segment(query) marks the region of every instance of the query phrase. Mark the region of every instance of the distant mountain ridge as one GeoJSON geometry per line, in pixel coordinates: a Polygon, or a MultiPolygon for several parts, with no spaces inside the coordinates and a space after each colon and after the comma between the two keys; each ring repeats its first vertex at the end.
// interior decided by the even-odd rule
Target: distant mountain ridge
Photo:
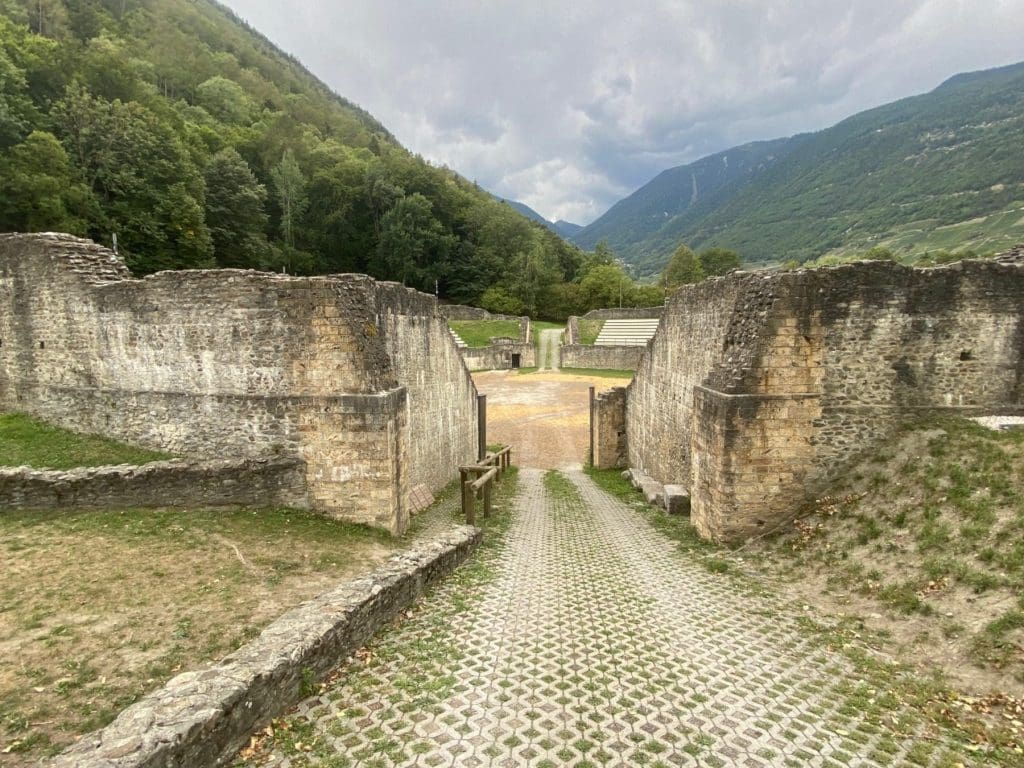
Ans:
{"type": "Polygon", "coordinates": [[[575,224],[564,220],[560,220],[552,222],[524,203],[494,195],[495,199],[508,205],[519,213],[540,224],[564,238],[569,239],[583,228],[582,225],[575,224]]]}
{"type": "Polygon", "coordinates": [[[615,252],[647,275],[657,271],[681,242],[696,248],[719,246],[736,249],[746,261],[764,262],[812,258],[827,252],[843,252],[884,245],[900,252],[969,247],[981,251],[1005,248],[1024,238],[1024,63],[953,76],[930,92],[856,114],[827,129],[786,138],[742,145],[663,172],[571,238],[586,249],[605,239],[615,252]]]}

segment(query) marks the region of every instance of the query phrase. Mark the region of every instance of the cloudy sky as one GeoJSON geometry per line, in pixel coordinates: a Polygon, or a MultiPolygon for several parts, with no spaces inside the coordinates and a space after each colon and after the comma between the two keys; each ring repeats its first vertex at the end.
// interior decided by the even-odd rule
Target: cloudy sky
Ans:
{"type": "Polygon", "coordinates": [[[741,143],[823,128],[857,111],[933,88],[951,74],[1024,60],[1024,0],[433,0],[225,0],[230,7],[341,94],[374,114],[408,149],[454,169],[496,194],[525,202],[547,217],[585,224],[664,169],[741,143]]]}

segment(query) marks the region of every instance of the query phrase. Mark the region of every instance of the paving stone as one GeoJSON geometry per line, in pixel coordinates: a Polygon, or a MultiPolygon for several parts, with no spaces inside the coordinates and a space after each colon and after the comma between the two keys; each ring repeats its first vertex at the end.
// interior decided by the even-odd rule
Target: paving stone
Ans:
{"type": "MultiPolygon", "coordinates": [[[[859,685],[844,656],[827,652],[799,631],[796,617],[765,597],[752,612],[750,596],[728,577],[709,572],[651,526],[635,510],[602,492],[581,472],[566,472],[585,502],[582,508],[570,499],[548,497],[540,470],[522,470],[514,520],[501,546],[478,554],[492,574],[481,586],[449,581],[426,599],[418,611],[369,646],[369,660],[343,669],[332,686],[293,714],[313,728],[315,749],[308,755],[285,755],[281,749],[252,762],[274,766],[333,765],[376,766],[779,766],[783,765],[938,766],[947,753],[940,736],[932,757],[922,763],[907,758],[916,740],[896,737],[900,750],[879,764],[875,745],[892,734],[867,722],[861,708],[850,708],[843,690],[859,685]]],[[[956,761],[974,765],[969,754],[956,761]]]]}

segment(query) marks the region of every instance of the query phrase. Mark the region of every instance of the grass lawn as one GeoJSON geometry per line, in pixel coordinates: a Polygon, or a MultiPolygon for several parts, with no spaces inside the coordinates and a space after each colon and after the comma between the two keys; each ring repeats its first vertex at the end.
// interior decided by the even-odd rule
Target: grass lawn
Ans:
{"type": "Polygon", "coordinates": [[[593,345],[604,324],[604,320],[578,320],[578,343],[582,345],[593,345]]]}
{"type": "Polygon", "coordinates": [[[48,425],[21,414],[0,414],[0,466],[29,466],[40,469],[67,469],[76,467],[121,464],[139,464],[170,458],[167,454],[131,447],[96,435],[82,435],[48,425]]]}
{"type": "Polygon", "coordinates": [[[510,337],[517,340],[520,335],[520,325],[517,321],[490,320],[488,321],[449,321],[450,326],[466,343],[470,347],[484,347],[490,345],[492,337],[510,337]]]}
{"type": "Polygon", "coordinates": [[[605,369],[573,368],[564,367],[559,370],[567,374],[605,378],[615,378],[632,379],[636,373],[631,370],[605,369]]]}
{"type": "Polygon", "coordinates": [[[218,659],[257,635],[261,628],[292,607],[379,563],[410,540],[393,540],[385,534],[290,508],[224,512],[136,511],[60,512],[6,512],[0,515],[0,723],[0,762],[5,766],[30,766],[63,748],[78,735],[105,725],[123,708],[178,673],[218,659]]]}

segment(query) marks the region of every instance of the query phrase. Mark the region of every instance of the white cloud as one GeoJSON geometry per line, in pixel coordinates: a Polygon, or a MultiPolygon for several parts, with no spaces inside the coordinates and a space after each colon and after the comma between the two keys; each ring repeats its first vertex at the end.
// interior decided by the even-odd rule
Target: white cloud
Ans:
{"type": "Polygon", "coordinates": [[[664,169],[740,143],[821,128],[857,111],[929,89],[956,72],[1010,63],[1021,57],[1020,40],[1024,38],[1024,0],[650,0],[554,3],[537,0],[383,0],[360,2],[227,0],[227,4],[340,93],[373,113],[411,150],[451,167],[499,195],[523,201],[551,219],[564,218],[584,223],[664,169]]]}

